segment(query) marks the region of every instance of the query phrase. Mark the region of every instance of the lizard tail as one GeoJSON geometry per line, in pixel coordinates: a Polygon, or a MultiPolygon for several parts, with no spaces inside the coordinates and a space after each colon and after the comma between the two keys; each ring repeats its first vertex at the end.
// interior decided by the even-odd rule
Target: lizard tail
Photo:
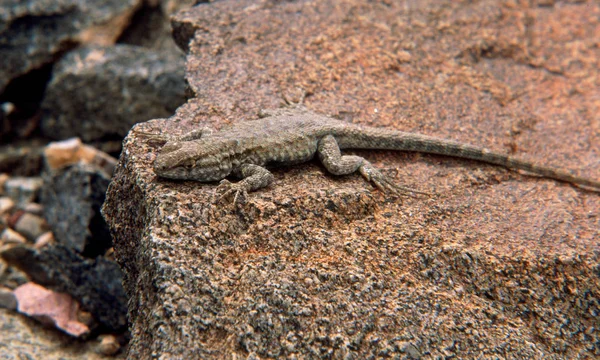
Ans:
{"type": "Polygon", "coordinates": [[[508,168],[522,170],[537,175],[569,183],[580,187],[584,187],[597,192],[600,192],[600,181],[585,178],[578,176],[566,171],[544,166],[537,165],[531,162],[526,161],[506,155],[499,156],[495,154],[490,154],[489,160],[485,160],[483,161],[504,166],[508,168]]]}
{"type": "Polygon", "coordinates": [[[539,165],[508,155],[482,148],[449,140],[442,139],[424,135],[400,132],[391,133],[377,130],[370,130],[368,134],[355,134],[353,140],[340,139],[343,147],[370,148],[420,152],[474,160],[501,166],[515,170],[522,170],[532,174],[568,183],[600,193],[600,181],[581,177],[566,171],[539,165]]]}
{"type": "MultiPolygon", "coordinates": [[[[413,151],[444,155],[469,159],[502,166],[515,170],[522,170],[529,173],[587,188],[600,193],[600,181],[585,178],[575,175],[570,172],[540,165],[508,155],[496,152],[490,150],[456,142],[443,140],[427,136],[426,141],[421,142],[421,146],[414,146],[413,151]]],[[[408,143],[418,143],[409,141],[408,143]]]]}

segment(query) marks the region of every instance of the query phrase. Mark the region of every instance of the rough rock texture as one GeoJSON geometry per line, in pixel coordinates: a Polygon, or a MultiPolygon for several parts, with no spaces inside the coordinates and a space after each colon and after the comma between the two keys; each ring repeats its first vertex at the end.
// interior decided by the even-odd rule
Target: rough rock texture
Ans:
{"type": "Polygon", "coordinates": [[[0,5],[0,45],[2,52],[0,59],[0,95],[4,90],[5,86],[13,79],[30,71],[52,62],[63,52],[74,47],[80,43],[112,44],[127,24],[136,7],[140,4],[141,0],[110,0],[98,1],[76,0],[4,0],[0,5]]]}
{"type": "Polygon", "coordinates": [[[43,146],[40,141],[30,141],[26,143],[22,141],[21,142],[3,145],[0,146],[0,172],[7,172],[14,176],[38,176],[43,166],[42,155],[43,146]]]}
{"type": "Polygon", "coordinates": [[[145,0],[142,5],[136,12],[131,21],[131,24],[118,39],[119,43],[135,45],[162,51],[181,51],[176,45],[173,40],[169,17],[181,9],[188,8],[197,3],[202,2],[207,2],[204,0],[145,0]]]}
{"type": "Polygon", "coordinates": [[[113,47],[86,47],[71,52],[56,65],[52,79],[48,86],[46,97],[42,105],[44,116],[42,127],[44,134],[52,138],[61,139],[77,136],[86,141],[110,138],[122,138],[135,123],[172,114],[185,100],[184,60],[181,54],[168,52],[157,52],[130,45],[118,45],[113,47]]]}
{"type": "Polygon", "coordinates": [[[45,183],[41,195],[41,202],[44,207],[44,214],[58,242],[92,258],[99,255],[103,255],[106,250],[112,246],[112,240],[106,222],[99,211],[105,199],[105,195],[110,179],[110,175],[93,165],[79,163],[57,171],[50,171],[44,174],[45,183]]]}
{"type": "Polygon", "coordinates": [[[36,250],[23,246],[16,246],[3,250],[0,254],[4,260],[26,272],[34,282],[45,286],[55,291],[69,294],[80,303],[83,309],[91,313],[94,319],[110,331],[123,331],[127,325],[126,312],[126,299],[122,284],[122,273],[116,263],[101,257],[92,260],[84,258],[71,249],[61,245],[49,245],[40,250],[36,250]]]}
{"type": "MultiPolygon", "coordinates": [[[[15,312],[0,308],[0,322],[2,325],[2,331],[0,331],[0,351],[3,360],[39,359],[58,360],[77,360],[81,359],[92,360],[107,360],[106,356],[97,353],[97,344],[91,341],[85,342],[78,341],[67,335],[41,324],[34,319],[30,319],[22,315],[15,312]]],[[[125,359],[125,353],[120,353],[110,359],[125,359]]]]}
{"type": "Polygon", "coordinates": [[[115,253],[124,272],[132,334],[128,357],[201,358],[278,357],[377,358],[590,358],[600,356],[600,299],[600,196],[546,179],[538,179],[479,163],[434,156],[377,151],[356,151],[405,185],[439,194],[431,199],[395,198],[372,189],[359,175],[338,178],[326,175],[319,164],[311,163],[274,171],[274,185],[252,194],[244,208],[209,203],[216,185],[157,179],[151,168],[158,147],[143,132],[178,134],[199,126],[221,127],[227,123],[255,119],[260,108],[278,107],[284,99],[297,100],[306,92],[306,107],[349,121],[434,135],[481,145],[553,166],[569,168],[584,176],[599,179],[600,124],[598,23],[600,6],[597,2],[513,2],[483,1],[371,2],[351,1],[283,2],[223,1],[195,7],[174,19],[175,37],[182,49],[188,49],[187,80],[197,97],[179,109],[173,118],[137,126],[127,139],[103,210],[115,239],[115,253]]]}

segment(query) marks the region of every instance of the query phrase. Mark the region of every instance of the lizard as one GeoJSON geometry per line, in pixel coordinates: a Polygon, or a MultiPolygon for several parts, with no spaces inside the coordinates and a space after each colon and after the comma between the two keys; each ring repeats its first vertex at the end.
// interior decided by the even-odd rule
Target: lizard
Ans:
{"type": "Polygon", "coordinates": [[[518,170],[600,192],[600,181],[576,176],[568,171],[544,166],[501,153],[459,142],[420,134],[358,125],[346,122],[312,112],[303,107],[276,109],[257,120],[240,122],[217,132],[202,128],[194,130],[181,136],[168,136],[156,157],[153,168],[156,175],[163,178],[207,182],[221,181],[217,189],[221,199],[234,195],[233,203],[246,199],[248,193],[267,186],[273,181],[273,174],[265,167],[271,165],[290,165],[310,161],[316,154],[329,173],[336,175],[347,175],[358,171],[366,180],[371,182],[383,192],[389,191],[395,194],[430,194],[396,184],[365,159],[355,155],[341,155],[341,148],[411,151],[474,160],[518,170]],[[242,180],[232,184],[225,178],[231,175],[242,180]]]}

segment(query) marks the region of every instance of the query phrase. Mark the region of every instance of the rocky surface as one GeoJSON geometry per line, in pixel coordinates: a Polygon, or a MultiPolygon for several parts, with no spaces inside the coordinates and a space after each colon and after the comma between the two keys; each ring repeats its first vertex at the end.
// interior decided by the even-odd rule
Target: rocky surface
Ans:
{"type": "Polygon", "coordinates": [[[105,152],[116,155],[120,152],[122,138],[132,124],[154,117],[169,116],[184,100],[183,59],[170,34],[169,16],[172,12],[195,2],[188,0],[75,1],[67,0],[17,1],[0,1],[0,170],[0,306],[16,312],[1,310],[0,357],[10,359],[33,358],[53,359],[123,357],[123,348],[127,342],[125,299],[121,283],[122,273],[111,259],[111,240],[99,211],[116,160],[105,152]],[[61,140],[80,133],[86,143],[76,138],[47,145],[49,135],[61,140]],[[28,320],[26,316],[48,321],[55,329],[40,329],[40,323],[28,320]],[[46,284],[62,294],[55,294],[30,281],[46,284]],[[91,309],[77,311],[77,320],[72,317],[75,308],[91,309]],[[36,299],[39,294],[51,294],[44,300],[36,299]],[[72,321],[82,321],[90,332],[72,321]],[[69,333],[70,337],[62,336],[58,328],[69,333]],[[24,291],[28,286],[40,291],[24,291]]]}
{"type": "MultiPolygon", "coordinates": [[[[34,320],[17,313],[0,308],[0,323],[2,323],[2,329],[0,345],[0,351],[4,359],[10,360],[31,359],[70,360],[78,360],[83,358],[91,360],[96,360],[107,359],[106,356],[100,353],[100,342],[93,341],[87,342],[83,342],[73,341],[72,337],[56,330],[48,327],[34,320]]],[[[124,359],[126,354],[122,352],[114,355],[113,359],[124,359]]]]}
{"type": "Polygon", "coordinates": [[[127,324],[126,313],[126,298],[121,284],[122,274],[116,263],[102,257],[94,259],[86,259],[70,248],[60,245],[50,245],[38,250],[23,246],[15,246],[0,252],[0,256],[11,265],[15,265],[26,273],[36,284],[40,284],[58,292],[69,294],[82,305],[83,309],[91,313],[94,319],[107,329],[113,331],[123,331],[127,324]]]}
{"type": "Polygon", "coordinates": [[[17,1],[2,1],[0,8],[0,43],[3,49],[0,59],[0,94],[9,82],[15,78],[52,62],[65,51],[74,47],[79,43],[95,43],[106,44],[113,43],[128,23],[128,18],[132,16],[136,8],[142,0],[117,1],[113,0],[100,2],[94,1],[66,0],[39,0],[17,1]]]}
{"type": "Polygon", "coordinates": [[[161,51],[176,52],[180,52],[173,40],[170,19],[171,15],[183,9],[188,8],[198,3],[205,2],[205,0],[145,0],[132,19],[130,25],[119,38],[119,43],[134,45],[161,51]]]}
{"type": "Polygon", "coordinates": [[[104,202],[106,190],[110,180],[110,175],[93,166],[86,164],[76,164],[57,171],[47,173],[41,199],[45,209],[45,216],[59,242],[87,256],[93,257],[104,254],[113,244],[106,224],[100,212],[100,208],[104,202]]]}
{"type": "Polygon", "coordinates": [[[37,176],[41,171],[43,165],[42,158],[42,151],[43,145],[38,141],[30,141],[26,143],[8,144],[0,145],[0,172],[8,172],[14,176],[37,176]]]}
{"type": "MultiPolygon", "coordinates": [[[[96,342],[95,336],[104,333],[106,338],[98,339],[96,344],[88,346],[82,344],[78,347],[81,356],[90,357],[89,351],[102,353],[108,356],[118,356],[126,342],[126,300],[121,282],[122,274],[115,262],[104,256],[111,243],[106,225],[99,212],[116,159],[76,139],[52,143],[41,150],[47,170],[43,177],[25,177],[0,174],[0,307],[14,310],[67,333],[74,338],[86,339],[91,344],[96,342]],[[66,224],[63,229],[57,225],[57,239],[45,218],[52,220],[51,224],[66,224]],[[37,203],[40,198],[46,202],[37,203]]],[[[23,331],[6,325],[3,329],[12,333],[1,337],[24,341],[20,336],[29,336],[28,346],[19,346],[1,352],[6,358],[39,357],[45,352],[36,345],[42,335],[32,337],[23,331]]],[[[67,347],[61,352],[46,351],[44,358],[68,358],[74,350],[67,347]]],[[[21,324],[9,314],[2,314],[8,324],[21,324]]]]}
{"type": "Polygon", "coordinates": [[[44,134],[52,138],[59,139],[77,136],[86,141],[115,138],[122,139],[135,123],[159,117],[170,116],[185,100],[184,59],[179,52],[161,52],[128,45],[119,45],[109,47],[86,47],[71,52],[55,66],[52,79],[48,86],[45,99],[42,105],[43,115],[42,127],[44,134]]]}
{"type": "Polygon", "coordinates": [[[488,1],[470,3],[443,1],[403,3],[350,1],[284,2],[223,1],[198,6],[174,18],[175,37],[182,49],[188,49],[187,80],[196,96],[170,118],[138,126],[128,137],[103,210],[115,239],[115,254],[124,272],[132,334],[128,357],[203,358],[321,358],[399,357],[404,358],[590,358],[600,356],[598,345],[600,196],[546,179],[536,179],[479,163],[426,155],[357,151],[405,185],[436,193],[436,198],[420,199],[391,197],[372,189],[359,175],[340,178],[326,175],[317,162],[276,170],[273,186],[252,194],[244,208],[209,203],[216,185],[160,180],[153,174],[152,163],[158,148],[143,132],[178,134],[199,126],[222,127],[228,123],[256,118],[260,108],[272,108],[306,94],[305,105],[315,111],[353,122],[424,133],[481,145],[553,166],[570,168],[587,177],[599,179],[598,153],[600,122],[593,109],[598,108],[599,50],[596,33],[600,6],[594,2],[549,2],[542,4],[488,1]]]}

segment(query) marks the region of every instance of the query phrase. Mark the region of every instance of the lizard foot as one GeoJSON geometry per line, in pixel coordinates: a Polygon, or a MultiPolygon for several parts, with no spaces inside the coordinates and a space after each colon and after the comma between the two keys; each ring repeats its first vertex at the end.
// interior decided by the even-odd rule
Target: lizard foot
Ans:
{"type": "Polygon", "coordinates": [[[414,197],[414,194],[419,194],[424,195],[431,196],[432,194],[425,192],[402,186],[395,183],[388,177],[383,174],[369,163],[365,162],[359,169],[361,175],[371,182],[380,190],[385,193],[389,191],[396,195],[402,194],[414,197]]]}
{"type": "Polygon", "coordinates": [[[223,178],[218,186],[215,191],[215,197],[212,198],[217,200],[212,202],[215,203],[221,202],[226,199],[233,195],[233,204],[241,204],[246,203],[248,193],[246,188],[243,184],[237,183],[233,183],[223,178]]]}

